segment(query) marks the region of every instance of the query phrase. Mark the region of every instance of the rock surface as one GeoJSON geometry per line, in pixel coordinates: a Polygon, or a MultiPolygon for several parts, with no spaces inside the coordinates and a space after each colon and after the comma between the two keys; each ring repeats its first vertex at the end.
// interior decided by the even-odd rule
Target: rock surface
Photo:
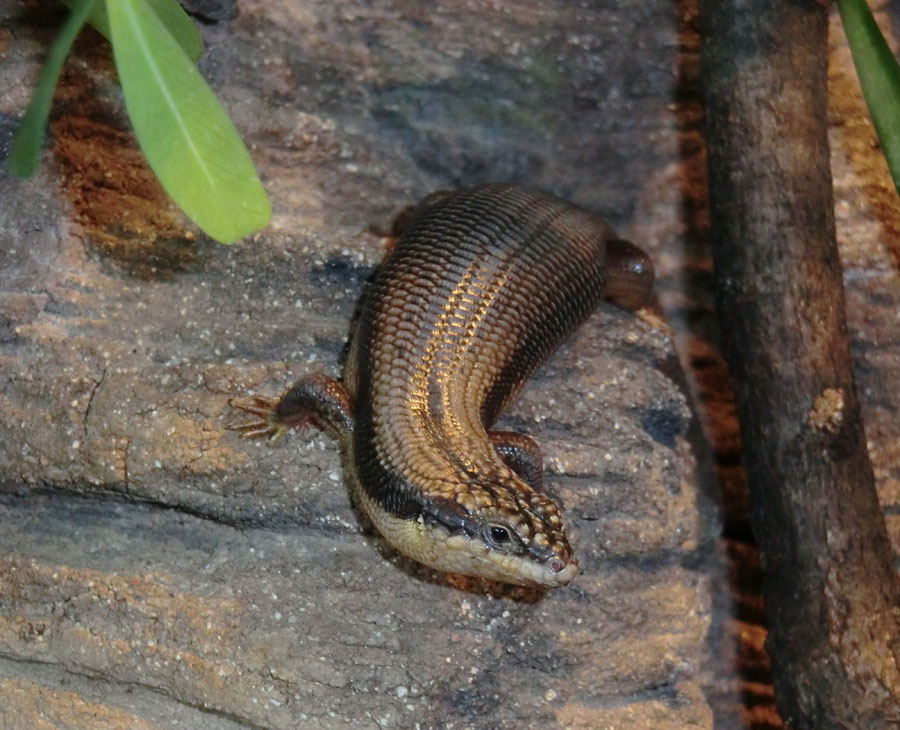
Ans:
{"type": "MultiPolygon", "coordinates": [[[[385,2],[243,2],[236,21],[202,28],[207,48],[201,67],[248,142],[276,211],[270,229],[230,249],[206,240],[169,204],[144,163],[128,127],[106,44],[88,33],[78,43],[57,92],[48,151],[38,178],[24,183],[1,176],[0,439],[0,726],[261,728],[436,727],[712,728],[712,714],[701,689],[710,616],[708,542],[715,526],[700,513],[686,404],[670,338],[651,324],[607,308],[598,313],[537,376],[502,421],[542,443],[549,489],[562,501],[583,572],[571,587],[545,594],[434,574],[393,554],[350,505],[334,443],[316,431],[291,435],[275,448],[243,441],[226,428],[241,419],[226,407],[229,396],[278,392],[303,372],[337,372],[356,301],[384,251],[380,235],[400,209],[434,189],[513,179],[563,195],[598,211],[657,258],[662,290],[675,286],[683,225],[678,180],[685,110],[677,108],[679,19],[670,4],[629,2],[605,9],[560,2],[435,3],[385,2]]],[[[57,20],[39,5],[11,3],[0,36],[5,95],[0,102],[0,143],[6,146],[57,20]]]]}
{"type": "MultiPolygon", "coordinates": [[[[49,145],[38,179],[23,184],[0,173],[0,596],[0,728],[12,728],[465,727],[712,728],[768,730],[782,726],[773,707],[755,553],[748,532],[733,408],[716,338],[706,234],[704,153],[696,91],[698,39],[695,3],[623,2],[604,8],[559,2],[432,3],[242,2],[236,21],[201,27],[208,51],[200,65],[247,141],[276,209],[272,226],[253,240],[228,249],[198,236],[157,187],[130,133],[107,45],[93,34],[79,40],[56,94],[49,145]],[[655,257],[661,295],[699,412],[701,477],[708,448],[716,463],[703,493],[686,445],[684,399],[672,382],[671,344],[654,328],[608,309],[598,314],[528,387],[505,421],[543,444],[550,488],[563,501],[584,571],[572,587],[543,596],[433,575],[391,554],[349,504],[334,443],[314,432],[292,435],[274,449],[236,439],[225,399],[254,390],[273,394],[307,371],[337,372],[356,298],[383,253],[380,236],[395,213],[431,190],[511,178],[564,195],[598,211],[655,257]],[[724,566],[714,562],[712,503],[722,500],[724,566]]],[[[832,146],[837,216],[857,368],[874,466],[894,545],[900,550],[900,368],[897,332],[900,208],[865,111],[837,18],[832,37],[832,146]]],[[[2,157],[61,15],[41,3],[0,0],[0,153],[2,157]]],[[[893,43],[896,18],[877,15],[893,43]]]]}

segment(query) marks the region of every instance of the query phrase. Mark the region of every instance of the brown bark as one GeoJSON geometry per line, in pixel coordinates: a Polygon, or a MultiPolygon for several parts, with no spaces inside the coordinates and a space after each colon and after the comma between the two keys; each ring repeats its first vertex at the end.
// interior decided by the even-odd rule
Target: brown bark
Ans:
{"type": "Polygon", "coordinates": [[[826,128],[826,10],[821,3],[774,0],[744,2],[704,0],[703,76],[709,141],[710,203],[719,317],[723,324],[725,350],[735,385],[743,437],[743,456],[753,500],[752,521],[764,562],[766,599],[778,705],[783,718],[794,728],[888,728],[900,721],[900,641],[900,594],[882,514],[879,509],[850,360],[840,265],[836,244],[826,128]]]}

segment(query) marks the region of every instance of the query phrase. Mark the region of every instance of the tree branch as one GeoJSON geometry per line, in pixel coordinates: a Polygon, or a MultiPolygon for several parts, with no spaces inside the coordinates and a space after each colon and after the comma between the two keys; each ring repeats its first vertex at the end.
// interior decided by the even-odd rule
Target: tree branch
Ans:
{"type": "Polygon", "coordinates": [[[836,246],[828,146],[826,70],[827,8],[811,0],[703,0],[704,33],[703,76],[709,142],[710,200],[718,305],[726,355],[735,385],[743,440],[743,455],[753,502],[751,518],[765,568],[764,584],[778,707],[783,717],[793,728],[889,728],[900,722],[900,590],[875,489],[850,360],[840,263],[836,246]]]}

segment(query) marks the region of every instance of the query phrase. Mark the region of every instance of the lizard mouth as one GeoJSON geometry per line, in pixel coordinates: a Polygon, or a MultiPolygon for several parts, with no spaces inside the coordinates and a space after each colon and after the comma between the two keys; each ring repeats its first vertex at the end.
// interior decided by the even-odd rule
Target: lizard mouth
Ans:
{"type": "Polygon", "coordinates": [[[510,553],[493,549],[477,539],[461,534],[450,534],[435,525],[422,530],[416,556],[408,552],[410,557],[442,571],[477,577],[514,585],[554,588],[568,585],[579,571],[577,561],[572,555],[568,559],[555,553],[539,559],[528,553],[510,553]]]}
{"type": "Polygon", "coordinates": [[[445,538],[444,545],[444,556],[442,562],[446,562],[446,566],[441,569],[515,585],[549,587],[560,587],[569,584],[578,572],[578,564],[574,557],[567,559],[555,554],[539,561],[529,554],[513,554],[491,549],[479,541],[460,535],[445,538]]]}

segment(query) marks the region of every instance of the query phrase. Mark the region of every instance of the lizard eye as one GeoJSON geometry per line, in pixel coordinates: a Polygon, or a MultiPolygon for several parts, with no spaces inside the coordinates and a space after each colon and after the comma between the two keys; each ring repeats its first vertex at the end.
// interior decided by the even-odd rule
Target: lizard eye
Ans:
{"type": "Polygon", "coordinates": [[[507,528],[497,525],[492,525],[490,528],[490,534],[491,538],[495,543],[500,544],[508,543],[511,539],[510,534],[507,528]]]}
{"type": "Polygon", "coordinates": [[[520,554],[524,552],[524,547],[511,527],[503,524],[493,523],[486,526],[484,537],[485,544],[489,547],[504,553],[520,554]]]}

